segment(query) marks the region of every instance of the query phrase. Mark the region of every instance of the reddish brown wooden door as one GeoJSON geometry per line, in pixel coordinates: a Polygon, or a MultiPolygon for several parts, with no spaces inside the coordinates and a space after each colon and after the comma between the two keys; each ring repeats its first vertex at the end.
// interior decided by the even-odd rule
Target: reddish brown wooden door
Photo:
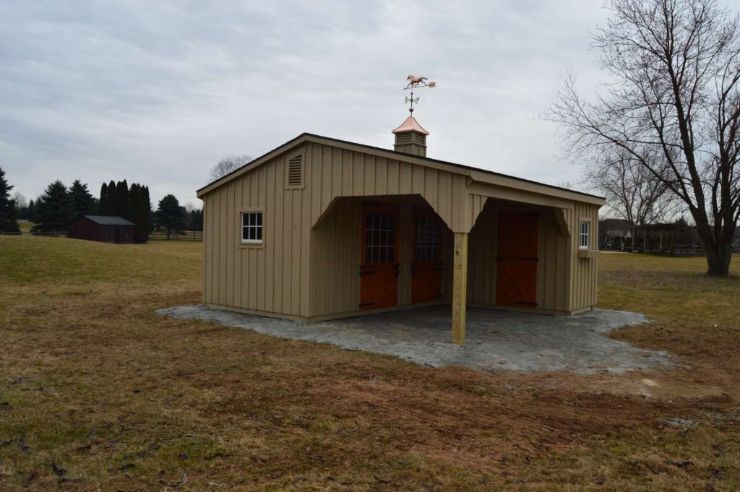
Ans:
{"type": "Polygon", "coordinates": [[[360,309],[370,309],[395,306],[398,301],[398,277],[399,273],[398,252],[398,207],[394,204],[366,203],[363,207],[363,220],[361,245],[360,286],[360,309]]]}
{"type": "Polygon", "coordinates": [[[499,214],[496,292],[496,304],[505,305],[536,307],[536,291],[538,252],[538,213],[502,212],[499,214]]]}
{"type": "Polygon", "coordinates": [[[439,219],[433,212],[425,210],[416,210],[414,218],[413,242],[414,246],[413,259],[411,266],[411,304],[424,303],[438,300],[441,296],[441,283],[443,264],[441,260],[440,240],[441,230],[441,224],[439,219]]]}

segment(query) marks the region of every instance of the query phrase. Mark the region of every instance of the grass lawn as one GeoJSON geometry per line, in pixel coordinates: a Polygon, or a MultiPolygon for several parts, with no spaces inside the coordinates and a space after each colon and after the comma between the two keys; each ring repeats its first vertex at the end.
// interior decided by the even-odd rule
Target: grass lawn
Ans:
{"type": "Polygon", "coordinates": [[[655,322],[618,331],[614,336],[638,345],[672,352],[679,365],[668,370],[587,376],[568,374],[482,374],[460,368],[430,369],[375,354],[345,351],[331,346],[275,338],[200,322],[161,319],[153,313],[156,308],[200,301],[201,243],[157,241],[146,245],[110,245],[61,238],[0,237],[0,489],[140,490],[145,489],[324,489],[422,490],[625,488],[740,490],[740,256],[734,259],[732,279],[705,278],[703,259],[603,254],[601,260],[600,306],[642,311],[655,322]]]}

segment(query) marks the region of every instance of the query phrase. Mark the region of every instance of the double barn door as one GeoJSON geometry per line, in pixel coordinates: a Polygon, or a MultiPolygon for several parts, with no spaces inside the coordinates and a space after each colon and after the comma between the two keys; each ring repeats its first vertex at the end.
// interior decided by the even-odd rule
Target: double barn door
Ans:
{"type": "MultiPolygon", "coordinates": [[[[360,309],[375,309],[396,306],[399,301],[399,280],[401,269],[399,257],[399,208],[397,204],[387,203],[365,203],[363,207],[361,245],[360,284],[360,309]]],[[[538,254],[538,214],[526,212],[501,212],[499,216],[496,270],[496,305],[508,306],[536,307],[536,297],[538,254]]],[[[412,304],[432,302],[440,299],[442,282],[441,222],[433,212],[425,209],[416,209],[414,213],[411,235],[410,300],[412,304]]]]}
{"type": "MultiPolygon", "coordinates": [[[[360,279],[360,309],[373,309],[396,306],[399,300],[399,279],[401,266],[399,260],[399,209],[397,204],[385,203],[367,203],[363,205],[362,220],[360,279]]],[[[416,210],[414,216],[411,242],[413,249],[411,267],[411,303],[421,303],[435,301],[441,297],[441,279],[442,267],[440,246],[441,224],[432,211],[416,210]]]]}

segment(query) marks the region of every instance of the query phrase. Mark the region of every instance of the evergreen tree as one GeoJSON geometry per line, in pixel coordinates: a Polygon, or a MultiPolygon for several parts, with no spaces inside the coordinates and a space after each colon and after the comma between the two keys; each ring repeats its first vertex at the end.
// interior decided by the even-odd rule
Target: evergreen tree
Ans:
{"type": "Polygon", "coordinates": [[[146,237],[151,232],[153,221],[153,217],[154,213],[152,210],[148,186],[143,186],[142,191],[142,231],[145,231],[146,237]]]}
{"type": "Polygon", "coordinates": [[[0,232],[19,232],[19,228],[17,222],[17,214],[15,200],[10,198],[10,192],[13,187],[6,182],[4,169],[0,168],[0,232]]]}
{"type": "Polygon", "coordinates": [[[30,214],[29,220],[34,223],[38,223],[38,216],[39,200],[38,197],[36,201],[32,200],[29,203],[29,216],[30,214]]]}
{"type": "Polygon", "coordinates": [[[130,220],[135,223],[134,234],[134,241],[138,243],[143,243],[147,242],[149,233],[148,226],[150,212],[144,198],[144,186],[137,183],[132,183],[129,192],[129,208],[130,220]]]}
{"type": "Polygon", "coordinates": [[[128,203],[127,208],[129,216],[129,220],[135,223],[137,222],[139,213],[141,197],[140,189],[140,185],[137,183],[132,183],[129,188],[128,193],[128,203]]]}
{"type": "Polygon", "coordinates": [[[188,212],[187,217],[187,229],[194,231],[203,231],[203,214],[202,209],[193,209],[188,212]]]}
{"type": "Polygon", "coordinates": [[[32,198],[25,207],[18,207],[18,218],[28,220],[33,222],[33,213],[35,204],[32,198]]]}
{"type": "Polygon", "coordinates": [[[159,206],[157,212],[157,224],[166,230],[167,238],[168,240],[172,232],[175,232],[183,230],[185,225],[185,212],[184,208],[180,206],[178,201],[175,196],[168,194],[159,202],[159,206]]]}
{"type": "Polygon", "coordinates": [[[105,215],[115,215],[116,205],[116,183],[112,180],[108,183],[107,191],[105,209],[106,212],[105,215]]]}
{"type": "Polygon", "coordinates": [[[98,214],[105,216],[110,214],[107,208],[108,204],[108,185],[104,182],[101,186],[99,198],[98,203],[98,214]]]}
{"type": "Polygon", "coordinates": [[[69,190],[72,219],[75,220],[85,215],[91,214],[95,213],[97,206],[95,199],[90,193],[86,184],[81,183],[79,179],[76,179],[73,183],[69,190]]]}
{"type": "Polygon", "coordinates": [[[36,207],[36,215],[35,219],[39,222],[33,229],[43,231],[60,231],[67,230],[72,219],[72,210],[70,197],[65,186],[58,180],[48,185],[44,194],[38,199],[36,207]]]}
{"type": "Polygon", "coordinates": [[[116,187],[115,198],[114,215],[129,219],[128,203],[129,199],[129,194],[127,181],[124,179],[123,181],[119,181],[116,187]]]}

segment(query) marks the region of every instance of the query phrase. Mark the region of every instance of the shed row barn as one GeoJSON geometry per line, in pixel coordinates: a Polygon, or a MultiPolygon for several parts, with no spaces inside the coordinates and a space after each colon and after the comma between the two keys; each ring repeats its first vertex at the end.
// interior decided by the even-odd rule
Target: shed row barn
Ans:
{"type": "Polygon", "coordinates": [[[459,164],[426,157],[427,132],[411,115],[394,131],[395,147],[391,150],[305,133],[197,191],[204,204],[204,303],[215,307],[268,316],[307,320],[322,320],[437,303],[451,304],[453,342],[464,343],[466,306],[536,310],[547,313],[571,314],[593,309],[597,301],[597,263],[598,213],[604,198],[459,164]]]}

